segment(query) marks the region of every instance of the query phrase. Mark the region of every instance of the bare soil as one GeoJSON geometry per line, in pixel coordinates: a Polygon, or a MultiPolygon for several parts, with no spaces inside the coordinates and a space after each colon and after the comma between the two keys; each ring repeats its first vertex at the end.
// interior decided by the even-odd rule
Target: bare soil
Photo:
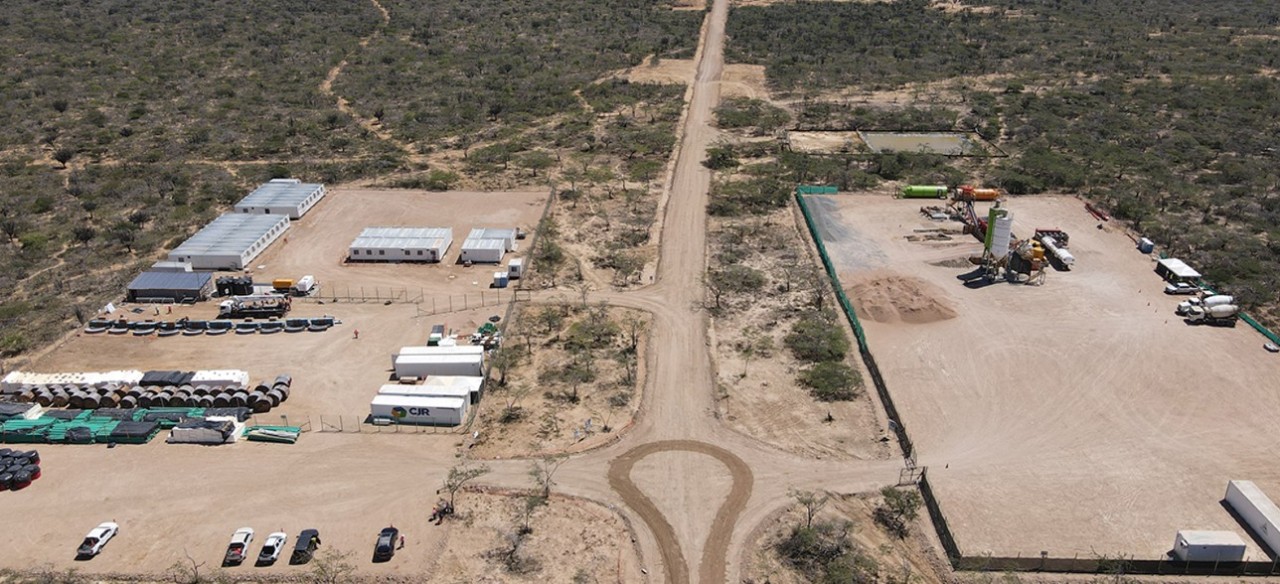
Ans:
{"type": "Polygon", "coordinates": [[[792,151],[811,153],[865,152],[869,149],[856,131],[794,131],[786,133],[792,151]]]}
{"type": "MultiPolygon", "coordinates": [[[[842,279],[856,290],[859,283],[894,277],[927,283],[927,296],[956,313],[954,318],[923,323],[864,320],[869,342],[959,545],[964,554],[1079,556],[1119,554],[1152,560],[1165,554],[1177,529],[1231,530],[1250,542],[1249,535],[1220,504],[1227,480],[1250,478],[1275,497],[1280,491],[1280,470],[1271,461],[1271,446],[1280,436],[1271,420],[1280,415],[1280,402],[1272,388],[1280,362],[1261,347],[1266,340],[1244,324],[1233,328],[1186,326],[1172,311],[1180,298],[1164,295],[1151,258],[1136,251],[1128,235],[1092,218],[1077,198],[1056,196],[1019,197],[1004,204],[1013,213],[1015,236],[1050,226],[1068,231],[1077,263],[1071,271],[1050,271],[1045,285],[1033,287],[1000,283],[977,289],[965,287],[957,277],[971,269],[936,264],[973,255],[982,245],[972,237],[951,242],[907,241],[914,229],[939,226],[920,216],[915,203],[879,195],[812,197],[842,279]]],[[[1260,560],[1268,556],[1251,543],[1246,557],[1260,560]]]]}
{"type": "Polygon", "coordinates": [[[641,573],[638,552],[633,543],[634,535],[622,517],[598,503],[580,499],[555,495],[532,513],[529,526],[532,530],[521,545],[520,556],[536,568],[527,573],[512,573],[505,568],[497,553],[508,544],[507,540],[523,522],[524,497],[513,494],[481,493],[473,492],[460,495],[458,514],[434,529],[444,530],[445,535],[430,579],[437,582],[618,582],[623,583],[646,582],[647,578],[641,573]]]}
{"type": "Polygon", "coordinates": [[[873,274],[859,279],[856,283],[846,284],[846,292],[854,304],[856,312],[863,317],[878,322],[899,322],[923,324],[954,318],[957,313],[940,298],[945,296],[940,289],[920,279],[890,274],[879,277],[873,274]]]}

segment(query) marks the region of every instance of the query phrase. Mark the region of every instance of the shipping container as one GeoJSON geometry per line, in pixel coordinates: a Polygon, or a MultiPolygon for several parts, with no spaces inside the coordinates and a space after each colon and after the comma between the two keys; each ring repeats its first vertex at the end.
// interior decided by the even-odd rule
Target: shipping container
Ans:
{"type": "Polygon", "coordinates": [[[461,424],[466,407],[466,400],[458,398],[446,398],[392,395],[376,395],[370,405],[372,418],[388,419],[401,424],[409,424],[455,426],[461,424]]]}
{"type": "Polygon", "coordinates": [[[397,378],[415,377],[419,378],[436,375],[483,376],[483,355],[455,354],[434,354],[424,355],[398,355],[394,361],[394,367],[397,378]]]}
{"type": "Polygon", "coordinates": [[[1183,561],[1190,561],[1235,562],[1243,560],[1246,552],[1246,544],[1236,533],[1228,531],[1179,530],[1176,536],[1173,551],[1176,557],[1183,561]]]}
{"type": "Polygon", "coordinates": [[[524,268],[524,258],[515,258],[508,262],[508,271],[510,279],[519,279],[522,277],[524,268]]]}
{"type": "Polygon", "coordinates": [[[479,345],[429,345],[427,346],[411,346],[401,347],[397,352],[392,355],[392,362],[394,368],[395,361],[399,356],[418,355],[474,355],[482,357],[484,352],[483,346],[479,345]]]}
{"type": "Polygon", "coordinates": [[[1254,536],[1267,545],[1273,553],[1280,549],[1280,510],[1271,500],[1254,482],[1245,480],[1234,480],[1229,482],[1224,500],[1235,512],[1243,523],[1252,531],[1254,536]]]}

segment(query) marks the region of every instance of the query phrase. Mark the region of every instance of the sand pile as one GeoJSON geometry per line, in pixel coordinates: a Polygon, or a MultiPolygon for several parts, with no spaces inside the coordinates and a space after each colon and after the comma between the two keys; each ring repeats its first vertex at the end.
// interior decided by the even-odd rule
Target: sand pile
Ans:
{"type": "Polygon", "coordinates": [[[892,275],[880,275],[867,278],[848,287],[846,291],[860,318],[886,323],[903,322],[914,324],[923,324],[954,318],[957,312],[941,299],[942,295],[934,286],[915,278],[892,275]]]}

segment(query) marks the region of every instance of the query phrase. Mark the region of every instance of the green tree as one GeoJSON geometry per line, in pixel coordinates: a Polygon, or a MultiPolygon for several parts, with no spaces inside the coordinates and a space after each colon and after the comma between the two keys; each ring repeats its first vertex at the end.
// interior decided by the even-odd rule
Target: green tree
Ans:
{"type": "Polygon", "coordinates": [[[442,488],[448,493],[448,500],[450,507],[454,504],[456,493],[468,483],[488,473],[490,470],[488,466],[483,464],[471,465],[465,463],[451,468],[444,480],[442,488]]]}
{"type": "Polygon", "coordinates": [[[899,489],[892,486],[886,486],[881,491],[882,501],[875,511],[875,519],[892,532],[900,537],[905,537],[909,530],[909,524],[916,519],[923,500],[919,492],[914,489],[899,489]]]}

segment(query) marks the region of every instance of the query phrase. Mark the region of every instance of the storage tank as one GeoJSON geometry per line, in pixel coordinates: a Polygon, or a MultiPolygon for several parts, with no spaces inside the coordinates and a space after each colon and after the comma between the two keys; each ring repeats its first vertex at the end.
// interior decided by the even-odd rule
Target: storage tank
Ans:
{"type": "Polygon", "coordinates": [[[1069,268],[1074,264],[1074,258],[1070,252],[1063,248],[1058,247],[1056,240],[1051,236],[1043,236],[1041,240],[1046,249],[1052,254],[1065,266],[1069,268]]]}
{"type": "Polygon", "coordinates": [[[1003,257],[1008,254],[1009,250],[1012,231],[1012,218],[1011,214],[1006,214],[995,219],[991,247],[992,255],[997,258],[1003,257]]]}
{"type": "Polygon", "coordinates": [[[906,198],[935,198],[942,199],[947,197],[947,186],[923,185],[909,185],[902,188],[901,197],[906,198]]]}
{"type": "Polygon", "coordinates": [[[975,201],[994,201],[1000,199],[1000,192],[996,189],[985,188],[983,189],[972,189],[972,196],[975,201]]]}

